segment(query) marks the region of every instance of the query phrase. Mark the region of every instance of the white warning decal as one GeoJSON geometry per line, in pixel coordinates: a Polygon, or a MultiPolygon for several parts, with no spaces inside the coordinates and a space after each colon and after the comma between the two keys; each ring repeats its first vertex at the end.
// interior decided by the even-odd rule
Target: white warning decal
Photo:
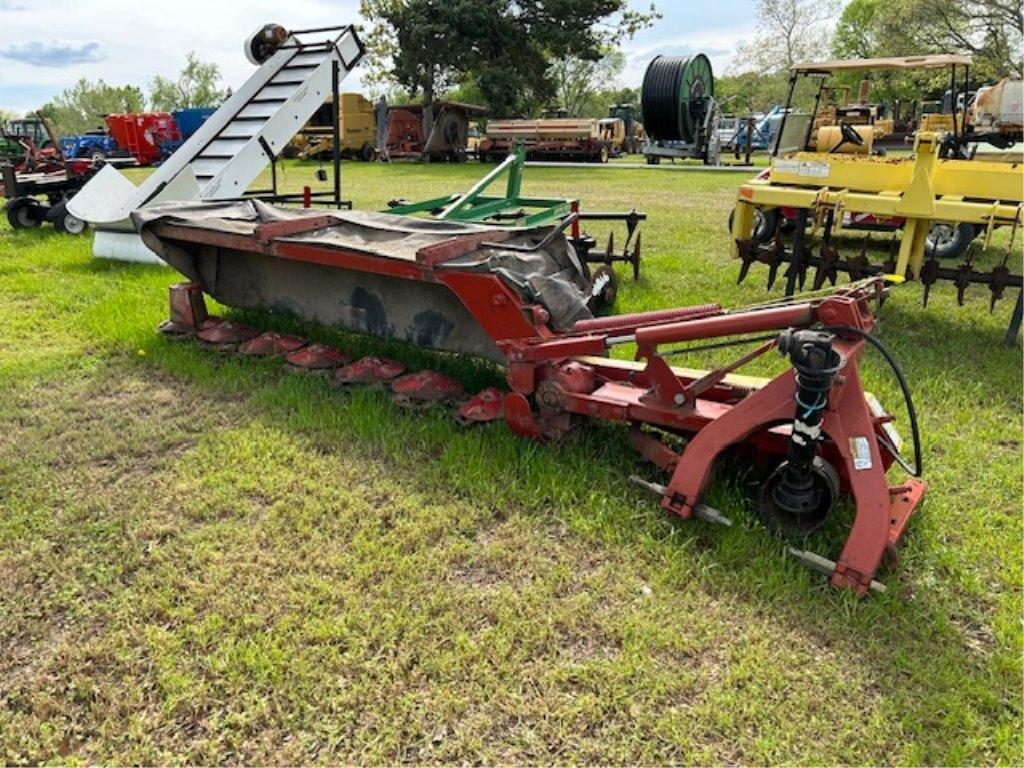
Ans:
{"type": "Polygon", "coordinates": [[[778,159],[773,164],[773,169],[781,173],[785,173],[794,174],[800,176],[816,178],[828,178],[830,171],[830,165],[827,163],[802,160],[778,159]]]}
{"type": "Polygon", "coordinates": [[[870,444],[866,436],[857,436],[849,438],[850,450],[852,455],[854,468],[857,471],[867,470],[873,467],[870,444]]]}

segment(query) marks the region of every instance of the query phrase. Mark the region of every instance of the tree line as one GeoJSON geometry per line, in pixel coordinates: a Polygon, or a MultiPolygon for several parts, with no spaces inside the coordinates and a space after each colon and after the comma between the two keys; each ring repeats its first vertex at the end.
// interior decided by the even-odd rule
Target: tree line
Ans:
{"type": "MultiPolygon", "coordinates": [[[[430,103],[441,97],[485,105],[495,117],[534,116],[546,109],[562,108],[579,117],[603,116],[612,102],[639,102],[638,88],[623,88],[617,83],[626,63],[621,44],[661,18],[654,4],[640,11],[625,0],[367,0],[359,0],[368,52],[364,81],[376,95],[386,94],[390,101],[430,103]]],[[[764,110],[785,98],[789,68],[796,62],[824,58],[869,58],[941,52],[962,52],[974,55],[974,82],[994,82],[1004,76],[1020,76],[1024,25],[1018,0],[848,0],[758,0],[758,26],[755,38],[740,45],[729,70],[716,78],[716,95],[724,110],[739,113],[764,110]]],[[[153,77],[147,97],[140,88],[80,80],[42,107],[63,134],[98,128],[102,114],[220,104],[229,92],[221,89],[219,68],[190,54],[178,78],[153,77]]],[[[946,87],[945,73],[883,72],[874,74],[873,99],[938,98],[946,87]]]]}
{"type": "MultiPolygon", "coordinates": [[[[787,70],[796,62],[828,58],[859,59],[904,56],[932,53],[963,53],[973,55],[972,84],[994,83],[1004,77],[1022,77],[1024,21],[1019,0],[851,0],[844,5],[836,0],[759,0],[758,33],[754,40],[740,46],[729,72],[717,80],[718,98],[736,112],[764,110],[784,100],[788,81],[787,70]]],[[[872,74],[871,98],[875,101],[902,101],[938,99],[950,87],[948,71],[880,71],[872,74]]],[[[862,74],[852,73],[834,79],[853,88],[862,74]]],[[[808,100],[809,93],[797,94],[808,100]]]]}
{"type": "Polygon", "coordinates": [[[148,97],[140,87],[130,85],[118,86],[108,84],[102,80],[94,82],[82,78],[46,103],[40,111],[52,121],[61,135],[80,134],[93,129],[102,129],[102,116],[109,114],[143,111],[148,108],[154,111],[169,111],[188,107],[217,106],[230,94],[230,89],[220,89],[220,71],[216,64],[200,60],[193,51],[186,55],[186,63],[176,78],[157,76],[151,79],[148,97]]]}

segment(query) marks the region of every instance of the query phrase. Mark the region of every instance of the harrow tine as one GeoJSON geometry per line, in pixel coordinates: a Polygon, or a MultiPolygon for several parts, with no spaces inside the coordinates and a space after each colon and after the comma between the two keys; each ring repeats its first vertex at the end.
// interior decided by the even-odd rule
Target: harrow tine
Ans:
{"type": "Polygon", "coordinates": [[[1003,298],[1005,290],[1009,282],[1010,272],[1005,262],[998,266],[994,267],[991,273],[991,281],[989,285],[991,294],[990,303],[990,314],[994,312],[994,308],[997,302],[1003,298]]]}
{"type": "Polygon", "coordinates": [[[787,279],[787,285],[793,284],[798,291],[803,291],[805,286],[808,269],[806,259],[806,249],[801,249],[801,255],[792,257],[784,274],[787,279]]]}
{"type": "MultiPolygon", "coordinates": [[[[888,254],[886,259],[881,266],[883,274],[891,274],[895,272],[898,249],[899,245],[895,233],[890,243],[888,254]]],[[[866,256],[867,245],[869,236],[865,236],[864,244],[861,252],[866,256]]]]}
{"type": "Polygon", "coordinates": [[[836,266],[839,256],[837,252],[831,245],[831,240],[834,217],[834,213],[830,208],[825,215],[824,228],[820,248],[820,255],[819,262],[816,268],[811,288],[816,291],[822,288],[826,279],[830,281],[831,285],[835,287],[837,280],[837,270],[836,266]]]}
{"type": "Polygon", "coordinates": [[[1017,239],[1017,229],[1018,219],[1014,219],[1014,224],[1010,231],[1010,241],[1007,245],[1007,251],[998,266],[992,268],[992,279],[988,286],[988,290],[992,292],[992,297],[988,305],[989,315],[995,310],[995,302],[1002,298],[1010,282],[1010,258],[1014,250],[1014,243],[1017,239]]]}
{"type": "Polygon", "coordinates": [[[612,257],[614,253],[614,231],[610,231],[609,235],[605,253],[605,264],[611,265],[612,261],[612,257]]]}
{"type": "Polygon", "coordinates": [[[634,281],[638,281],[640,275],[641,253],[642,232],[636,232],[636,239],[630,259],[633,269],[633,273],[634,281]]]}
{"type": "MultiPolygon", "coordinates": [[[[937,244],[933,243],[930,256],[921,267],[919,278],[924,287],[922,299],[923,302],[922,307],[927,307],[931,286],[937,281],[940,267],[939,261],[936,257],[936,250],[937,244]]],[[[890,253],[892,253],[892,246],[890,246],[890,253]]],[[[888,269],[887,274],[893,271],[888,269]]],[[[895,270],[895,265],[891,268],[895,270]]]]}
{"type": "Polygon", "coordinates": [[[957,288],[957,302],[959,306],[963,306],[965,302],[965,293],[970,284],[973,270],[972,267],[972,258],[968,257],[963,263],[958,266],[956,279],[954,281],[957,288]]]}
{"type": "Polygon", "coordinates": [[[758,244],[752,239],[747,240],[736,240],[737,249],[741,264],[737,280],[737,285],[742,283],[746,278],[753,263],[757,259],[758,253],[758,244]]]}
{"type": "Polygon", "coordinates": [[[938,279],[938,273],[940,266],[939,261],[935,258],[934,253],[922,266],[919,279],[923,286],[923,307],[927,308],[931,288],[938,279]]]}
{"type": "Polygon", "coordinates": [[[846,268],[851,281],[856,282],[862,279],[865,275],[865,270],[868,265],[868,260],[866,254],[862,253],[849,257],[846,261],[846,268]]]}
{"type": "Polygon", "coordinates": [[[997,301],[1003,298],[1004,293],[1009,281],[1010,275],[1008,265],[1016,235],[1018,226],[1018,221],[1016,218],[1012,226],[1010,239],[1004,257],[999,265],[992,270],[991,275],[991,280],[989,287],[991,292],[990,309],[990,314],[994,312],[994,308],[997,301]]]}
{"type": "Polygon", "coordinates": [[[771,290],[776,280],[780,265],[786,252],[785,245],[783,241],[780,227],[775,233],[772,244],[765,256],[765,262],[769,268],[767,280],[767,291],[771,290]]]}
{"type": "Polygon", "coordinates": [[[769,269],[767,281],[767,291],[771,290],[777,278],[780,262],[776,261],[769,265],[769,269]]]}
{"type": "Polygon", "coordinates": [[[826,280],[834,287],[837,283],[838,275],[837,266],[839,255],[837,251],[822,241],[819,262],[815,272],[812,284],[812,290],[820,290],[823,286],[826,280]]]}

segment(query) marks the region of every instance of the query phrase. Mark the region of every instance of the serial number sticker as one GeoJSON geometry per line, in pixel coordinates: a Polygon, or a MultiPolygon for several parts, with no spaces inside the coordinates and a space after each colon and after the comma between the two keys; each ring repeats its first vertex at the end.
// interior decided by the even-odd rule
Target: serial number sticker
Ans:
{"type": "Polygon", "coordinates": [[[816,178],[828,178],[830,171],[830,164],[821,162],[779,159],[774,162],[774,169],[782,173],[794,174],[800,176],[816,178]]]}
{"type": "Polygon", "coordinates": [[[870,444],[867,437],[861,436],[849,438],[850,449],[853,459],[854,470],[858,471],[867,470],[873,468],[873,462],[871,456],[870,444]]]}

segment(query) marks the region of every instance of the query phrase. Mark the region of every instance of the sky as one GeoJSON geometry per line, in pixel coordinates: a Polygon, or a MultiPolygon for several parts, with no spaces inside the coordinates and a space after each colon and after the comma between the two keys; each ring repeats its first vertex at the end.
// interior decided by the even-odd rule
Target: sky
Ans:
{"type": "MultiPolygon", "coordinates": [[[[254,70],[241,53],[243,40],[265,23],[274,22],[293,28],[360,22],[357,0],[175,0],[153,3],[137,0],[0,0],[0,107],[22,113],[37,108],[82,77],[115,85],[134,84],[146,90],[153,75],[175,76],[183,66],[186,53],[194,50],[201,59],[215,62],[220,68],[224,84],[237,88],[254,70]]],[[[620,79],[622,85],[639,86],[647,62],[657,54],[679,55],[702,51],[710,57],[716,73],[725,73],[738,43],[754,35],[755,0],[714,0],[711,7],[705,2],[654,0],[664,18],[623,45],[628,64],[620,79]]],[[[342,86],[346,90],[359,90],[358,73],[342,86]]],[[[636,8],[646,8],[651,0],[630,0],[636,8]]]]}

